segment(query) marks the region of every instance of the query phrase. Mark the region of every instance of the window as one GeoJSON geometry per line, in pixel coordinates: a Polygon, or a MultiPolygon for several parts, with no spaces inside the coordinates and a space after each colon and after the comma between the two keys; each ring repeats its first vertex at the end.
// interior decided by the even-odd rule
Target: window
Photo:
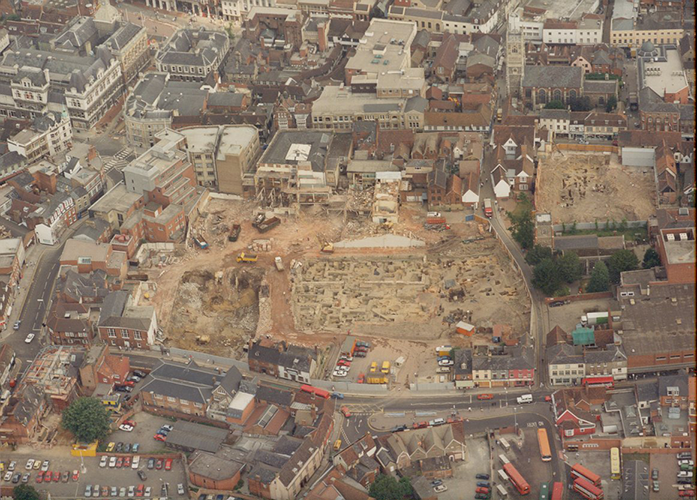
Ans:
{"type": "Polygon", "coordinates": [[[114,329],[112,328],[108,328],[107,331],[108,337],[113,338],[115,338],[116,337],[116,333],[114,329]]]}
{"type": "Polygon", "coordinates": [[[121,331],[121,338],[125,339],[129,339],[130,337],[128,330],[124,329],[122,330],[121,331]]]}
{"type": "Polygon", "coordinates": [[[141,332],[137,331],[135,331],[134,334],[134,339],[137,340],[142,340],[142,336],[141,332]]]}
{"type": "Polygon", "coordinates": [[[171,397],[167,397],[167,401],[170,402],[175,402],[176,400],[175,398],[171,397]]]}

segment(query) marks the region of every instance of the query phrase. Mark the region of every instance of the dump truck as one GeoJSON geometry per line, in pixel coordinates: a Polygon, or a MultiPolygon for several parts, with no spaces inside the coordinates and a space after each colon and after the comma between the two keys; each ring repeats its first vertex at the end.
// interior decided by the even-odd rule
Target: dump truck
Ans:
{"type": "Polygon", "coordinates": [[[261,233],[264,233],[270,230],[279,225],[280,225],[281,221],[278,217],[271,217],[273,218],[266,219],[259,223],[254,222],[253,226],[261,233]]]}
{"type": "Polygon", "coordinates": [[[275,265],[278,271],[280,272],[284,270],[284,265],[280,256],[276,256],[274,260],[275,265]]]}
{"type": "Polygon", "coordinates": [[[209,246],[206,240],[200,235],[195,235],[193,238],[197,246],[202,249],[208,249],[209,246]]]}
{"type": "Polygon", "coordinates": [[[241,225],[239,224],[233,224],[233,225],[228,236],[228,240],[231,242],[236,242],[241,232],[241,225]]]}
{"type": "Polygon", "coordinates": [[[236,261],[239,263],[256,263],[259,257],[255,254],[247,254],[243,252],[237,256],[236,261]]]}
{"type": "Polygon", "coordinates": [[[386,376],[380,375],[368,375],[366,378],[366,383],[371,384],[386,384],[388,383],[388,379],[386,376]]]}

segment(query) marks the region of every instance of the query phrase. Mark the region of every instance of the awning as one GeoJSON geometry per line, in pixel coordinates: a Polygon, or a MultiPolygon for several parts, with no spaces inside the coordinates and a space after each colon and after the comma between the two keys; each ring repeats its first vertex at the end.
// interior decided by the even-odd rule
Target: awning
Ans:
{"type": "Polygon", "coordinates": [[[583,379],[583,383],[584,385],[589,384],[609,384],[614,383],[614,378],[611,376],[602,376],[598,377],[588,377],[583,379]]]}

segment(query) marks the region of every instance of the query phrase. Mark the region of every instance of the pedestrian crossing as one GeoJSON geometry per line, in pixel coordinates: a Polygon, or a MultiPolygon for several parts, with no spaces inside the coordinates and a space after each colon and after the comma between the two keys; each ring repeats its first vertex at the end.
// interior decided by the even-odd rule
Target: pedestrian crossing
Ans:
{"type": "Polygon", "coordinates": [[[123,170],[136,156],[135,152],[131,148],[125,147],[120,150],[112,157],[107,161],[104,167],[104,171],[107,172],[111,171],[112,169],[123,170]]]}
{"type": "Polygon", "coordinates": [[[347,408],[348,408],[352,415],[361,416],[369,416],[381,412],[383,408],[379,405],[373,404],[346,404],[347,408]]]}

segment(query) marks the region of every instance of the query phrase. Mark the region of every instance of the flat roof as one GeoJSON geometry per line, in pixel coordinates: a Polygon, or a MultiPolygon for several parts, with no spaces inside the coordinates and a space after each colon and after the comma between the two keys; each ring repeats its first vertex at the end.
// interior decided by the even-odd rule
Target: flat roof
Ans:
{"type": "Polygon", "coordinates": [[[179,133],[187,138],[187,150],[191,153],[197,154],[204,153],[214,153],[218,134],[218,126],[207,126],[203,127],[196,127],[179,129],[179,133]]]}
{"type": "Polygon", "coordinates": [[[579,19],[584,15],[588,13],[593,13],[598,4],[598,0],[573,0],[569,1],[547,0],[532,0],[521,5],[524,7],[530,7],[540,9],[544,9],[546,11],[546,18],[555,19],[560,19],[566,17],[573,19],[579,19]]]}
{"type": "Polygon", "coordinates": [[[237,392],[228,406],[229,409],[243,411],[255,397],[254,395],[242,392],[237,392]]]}
{"type": "Polygon", "coordinates": [[[631,0],[615,0],[612,13],[612,20],[623,18],[624,19],[634,19],[636,15],[636,12],[634,8],[634,2],[631,0]]]}
{"type": "Polygon", "coordinates": [[[374,94],[352,93],[349,89],[336,86],[328,86],[323,89],[321,96],[313,103],[313,115],[319,116],[325,113],[330,113],[334,115],[343,113],[350,114],[369,112],[388,112],[394,110],[401,110],[406,102],[406,99],[397,98],[391,99],[380,99],[374,94]]]}
{"type": "Polygon", "coordinates": [[[346,70],[377,72],[396,70],[409,67],[411,58],[410,45],[416,33],[416,25],[410,22],[373,18],[369,27],[361,39],[354,55],[350,57],[346,65],[346,70]],[[404,44],[399,44],[400,39],[404,44]]]}
{"type": "Polygon", "coordinates": [[[103,212],[108,212],[113,211],[126,213],[142,196],[141,194],[134,193],[127,191],[125,184],[120,182],[90,207],[90,211],[103,212]]]}
{"type": "Polygon", "coordinates": [[[21,238],[9,238],[0,240],[0,255],[9,254],[13,256],[17,253],[22,242],[21,238]]]}
{"type": "Polygon", "coordinates": [[[649,87],[660,96],[664,96],[664,92],[669,93],[676,93],[689,85],[683,67],[681,57],[676,49],[669,49],[665,48],[665,60],[653,61],[645,61],[643,65],[644,70],[642,76],[644,81],[644,85],[649,87]]]}
{"type": "Polygon", "coordinates": [[[252,142],[255,136],[258,136],[258,132],[256,128],[252,126],[226,126],[222,128],[219,140],[218,151],[219,156],[228,154],[232,155],[239,154],[242,149],[252,142]]]}
{"type": "Polygon", "coordinates": [[[685,228],[678,230],[673,229],[667,230],[661,230],[662,243],[665,249],[667,260],[667,264],[693,264],[696,262],[695,245],[695,228],[685,228]]]}

